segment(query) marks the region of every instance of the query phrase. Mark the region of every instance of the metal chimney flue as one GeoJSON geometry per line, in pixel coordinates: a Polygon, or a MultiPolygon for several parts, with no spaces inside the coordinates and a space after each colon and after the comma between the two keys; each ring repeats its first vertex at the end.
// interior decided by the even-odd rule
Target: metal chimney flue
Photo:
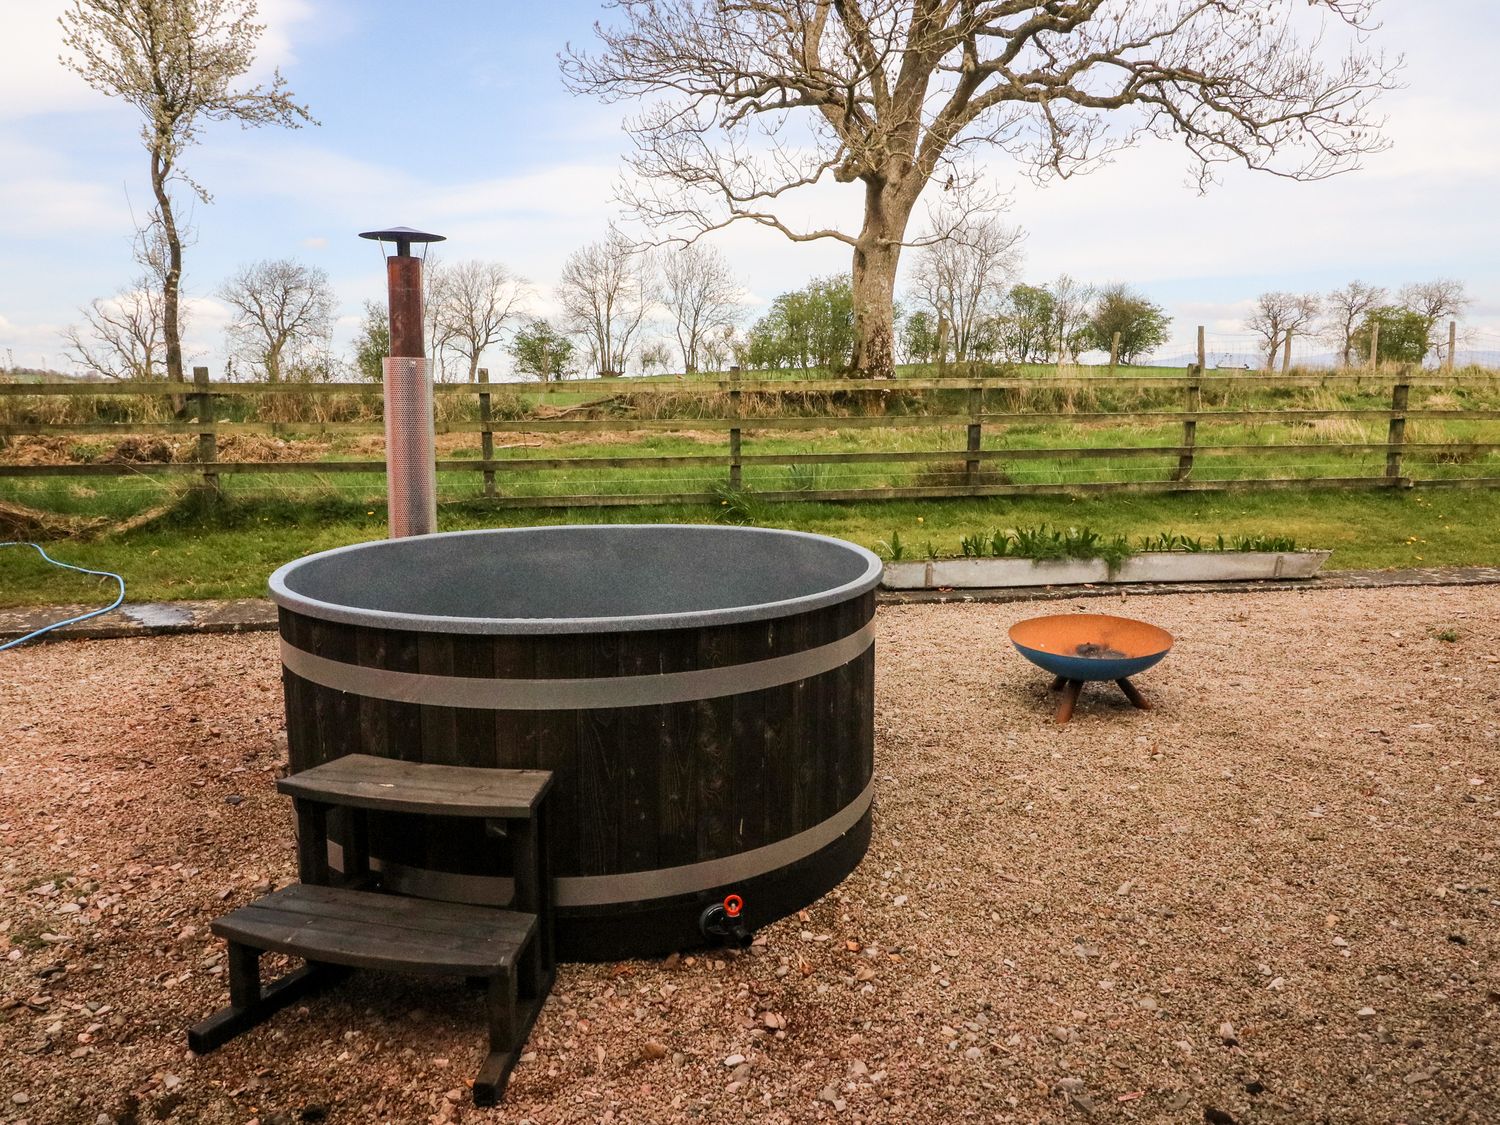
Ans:
{"type": "Polygon", "coordinates": [[[396,252],[386,257],[389,303],[390,355],[383,360],[389,536],[395,538],[426,534],[436,531],[436,487],[433,395],[432,382],[425,355],[422,280],[423,258],[411,255],[412,245],[443,241],[445,237],[401,226],[361,233],[359,237],[394,244],[396,252]]]}

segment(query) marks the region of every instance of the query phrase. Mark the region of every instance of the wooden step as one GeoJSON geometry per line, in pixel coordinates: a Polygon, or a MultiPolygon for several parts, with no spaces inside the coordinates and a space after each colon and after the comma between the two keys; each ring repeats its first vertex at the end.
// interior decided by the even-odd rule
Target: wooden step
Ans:
{"type": "Polygon", "coordinates": [[[426,764],[353,753],[277,781],[278,790],[293,797],[327,804],[384,811],[501,819],[530,818],[552,782],[552,773],[545,770],[494,769],[426,764]]]}
{"type": "Polygon", "coordinates": [[[234,943],[294,955],[315,962],[410,973],[477,977],[491,977],[510,970],[538,927],[535,915],[499,909],[429,901],[332,887],[298,884],[284,888],[212,922],[212,931],[234,943]]]}

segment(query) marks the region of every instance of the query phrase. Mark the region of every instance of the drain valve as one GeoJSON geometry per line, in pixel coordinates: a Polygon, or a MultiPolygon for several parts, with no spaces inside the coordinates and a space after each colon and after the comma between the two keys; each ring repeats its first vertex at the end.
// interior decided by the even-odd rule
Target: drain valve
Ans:
{"type": "Polygon", "coordinates": [[[753,932],[743,921],[744,900],[740,895],[731,893],[722,902],[709,905],[700,916],[700,930],[710,942],[741,948],[749,947],[753,939],[753,932]]]}

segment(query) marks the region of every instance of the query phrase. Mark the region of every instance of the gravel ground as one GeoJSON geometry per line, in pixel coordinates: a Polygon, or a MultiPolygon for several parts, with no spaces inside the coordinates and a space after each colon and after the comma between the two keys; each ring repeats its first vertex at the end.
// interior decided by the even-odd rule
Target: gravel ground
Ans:
{"type": "Polygon", "coordinates": [[[49,643],[0,656],[0,1121],[17,1122],[667,1122],[1493,1122],[1500,1119],[1500,715],[1500,587],[1162,596],[1122,606],[1177,633],[1177,652],[1141,681],[1159,709],[1136,713],[1107,685],[1087,691],[1071,726],[1053,727],[1045,676],[1009,651],[1004,629],[1037,608],[1021,605],[888,607],[878,614],[878,818],[870,857],[835,894],[766,930],[751,952],[563,969],[500,1111],[476,1111],[466,1101],[482,1038],[478,998],[461,987],[363,975],[199,1061],[185,1051],[182,1029],[225,1001],[221,946],[207,931],[210,918],[294,877],[289,805],[272,790],[285,751],[272,635],[49,643]]]}

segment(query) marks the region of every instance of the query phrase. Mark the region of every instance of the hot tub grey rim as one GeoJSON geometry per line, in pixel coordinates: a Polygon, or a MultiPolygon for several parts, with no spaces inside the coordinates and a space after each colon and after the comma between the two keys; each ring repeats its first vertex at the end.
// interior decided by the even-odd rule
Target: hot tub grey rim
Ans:
{"type": "Polygon", "coordinates": [[[293,560],[275,570],[268,581],[270,596],[279,607],[310,617],[350,625],[415,632],[475,635],[560,635],[599,632],[638,632],[725,626],[802,614],[840,603],[873,590],[880,583],[884,562],[871,551],[842,539],[793,529],[662,523],[656,524],[566,524],[513,528],[470,529],[399,539],[379,539],[334,548],[293,560]],[[865,571],[856,578],[829,589],[794,598],[717,609],[607,617],[463,617],[383,611],[326,602],[296,592],[287,585],[287,578],[303,565],[318,560],[385,547],[395,543],[463,536],[477,537],[573,530],[604,531],[612,529],[646,530],[657,529],[696,529],[720,533],[793,537],[834,545],[865,561],[865,571]]]}

